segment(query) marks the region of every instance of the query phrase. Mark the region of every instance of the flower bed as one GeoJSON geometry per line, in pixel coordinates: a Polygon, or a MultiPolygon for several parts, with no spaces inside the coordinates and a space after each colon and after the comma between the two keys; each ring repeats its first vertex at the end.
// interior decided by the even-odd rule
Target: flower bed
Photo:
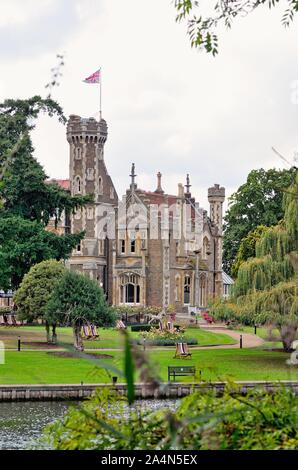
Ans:
{"type": "Polygon", "coordinates": [[[179,342],[186,343],[190,345],[194,345],[198,344],[197,339],[188,337],[184,335],[181,331],[173,330],[175,331],[162,330],[153,328],[148,332],[142,332],[137,342],[139,344],[144,344],[144,340],[147,344],[157,346],[172,346],[179,342]]]}

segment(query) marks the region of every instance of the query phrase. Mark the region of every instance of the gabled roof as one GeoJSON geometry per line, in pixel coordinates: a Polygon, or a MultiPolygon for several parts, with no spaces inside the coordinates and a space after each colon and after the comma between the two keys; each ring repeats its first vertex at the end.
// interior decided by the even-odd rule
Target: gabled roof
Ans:
{"type": "Polygon", "coordinates": [[[223,272],[222,275],[223,280],[223,284],[229,285],[233,285],[234,283],[234,281],[227,273],[223,272]]]}

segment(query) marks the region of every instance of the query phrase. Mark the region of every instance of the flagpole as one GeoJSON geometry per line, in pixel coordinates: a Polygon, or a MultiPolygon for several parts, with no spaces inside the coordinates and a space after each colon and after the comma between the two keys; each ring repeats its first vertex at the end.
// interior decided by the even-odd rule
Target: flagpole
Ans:
{"type": "Polygon", "coordinates": [[[102,78],[101,67],[100,70],[99,82],[100,86],[100,121],[102,118],[102,78]]]}

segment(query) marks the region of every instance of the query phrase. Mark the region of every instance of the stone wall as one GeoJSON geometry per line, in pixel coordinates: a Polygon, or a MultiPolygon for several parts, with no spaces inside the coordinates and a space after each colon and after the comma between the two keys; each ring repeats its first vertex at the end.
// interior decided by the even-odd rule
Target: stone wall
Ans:
{"type": "MultiPolygon", "coordinates": [[[[110,384],[91,384],[77,385],[0,385],[0,402],[25,401],[40,401],[63,400],[80,400],[89,397],[97,388],[102,389],[113,388],[117,390],[120,396],[125,396],[127,392],[127,388],[126,384],[117,384],[115,387],[110,384]]],[[[194,391],[208,391],[214,388],[219,394],[224,390],[225,382],[201,383],[180,383],[172,382],[161,384],[159,389],[152,391],[144,384],[140,383],[135,385],[135,394],[137,398],[177,398],[189,395],[194,391]]],[[[239,391],[244,394],[253,388],[260,387],[264,388],[268,391],[273,391],[282,385],[291,389],[298,394],[298,381],[272,381],[268,382],[262,381],[238,381],[239,391]]]]}

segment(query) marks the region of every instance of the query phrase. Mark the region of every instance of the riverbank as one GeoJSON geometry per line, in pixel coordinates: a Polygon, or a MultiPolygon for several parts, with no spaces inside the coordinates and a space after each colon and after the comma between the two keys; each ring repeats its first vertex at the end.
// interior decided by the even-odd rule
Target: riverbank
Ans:
{"type": "MultiPolygon", "coordinates": [[[[96,389],[111,389],[116,390],[119,396],[126,396],[127,392],[127,388],[126,384],[118,384],[114,385],[102,383],[98,384],[80,384],[46,385],[4,385],[0,386],[0,402],[29,401],[40,401],[81,400],[90,397],[96,389]]],[[[225,382],[194,382],[188,383],[166,382],[161,384],[158,389],[153,390],[144,383],[139,383],[135,384],[135,396],[140,399],[144,399],[153,398],[157,399],[168,398],[178,398],[186,396],[195,391],[203,391],[215,390],[217,394],[222,392],[225,386],[225,382]]],[[[238,389],[242,394],[246,394],[250,390],[257,388],[262,388],[268,391],[273,391],[282,385],[283,386],[291,389],[298,394],[298,380],[290,381],[282,380],[284,381],[237,381],[238,389]]]]}

